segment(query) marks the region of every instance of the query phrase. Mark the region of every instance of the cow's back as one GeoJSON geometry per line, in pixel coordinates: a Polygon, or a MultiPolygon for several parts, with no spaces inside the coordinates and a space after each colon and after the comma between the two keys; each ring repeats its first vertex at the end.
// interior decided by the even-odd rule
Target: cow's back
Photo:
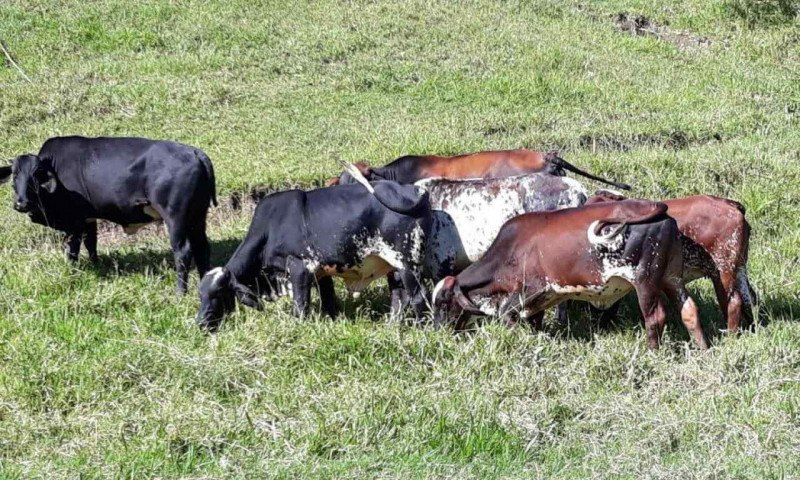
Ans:
{"type": "Polygon", "coordinates": [[[174,210],[176,197],[181,196],[191,204],[197,204],[192,209],[202,213],[215,193],[211,175],[201,161],[202,152],[193,147],[175,142],[131,137],[104,137],[92,138],[72,136],[51,138],[45,142],[40,150],[39,157],[50,159],[59,180],[68,194],[70,207],[75,214],[105,219],[124,225],[150,222],[154,219],[143,211],[143,206],[150,205],[168,214],[170,210],[174,210]]]}
{"type": "MultiPolygon", "coordinates": [[[[430,210],[421,206],[408,213],[396,212],[386,207],[361,185],[353,184],[323,188],[306,192],[304,210],[304,220],[310,233],[309,239],[314,248],[320,251],[339,249],[345,245],[361,241],[366,237],[377,234],[387,238],[405,236],[419,226],[427,230],[426,222],[430,223],[430,210]]],[[[408,184],[407,188],[415,188],[408,184]]]]}
{"type": "Polygon", "coordinates": [[[452,180],[440,179],[426,179],[416,184],[428,190],[434,215],[434,222],[431,232],[429,248],[430,263],[437,263],[447,257],[452,259],[454,269],[458,271],[481,258],[494,240],[504,223],[515,216],[528,212],[545,211],[578,206],[586,202],[587,194],[582,185],[575,180],[546,174],[533,174],[499,179],[452,180]]]}

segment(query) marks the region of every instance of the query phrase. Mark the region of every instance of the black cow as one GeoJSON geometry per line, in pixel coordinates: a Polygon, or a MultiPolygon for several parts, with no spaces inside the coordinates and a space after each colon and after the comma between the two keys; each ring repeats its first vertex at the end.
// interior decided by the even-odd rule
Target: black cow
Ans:
{"type": "Polygon", "coordinates": [[[32,221],[64,232],[68,259],[77,261],[82,240],[93,262],[97,260],[97,219],[103,219],[122,225],[126,233],[132,234],[148,223],[164,220],[168,227],[178,277],[177,288],[179,295],[186,292],[189,270],[193,258],[201,277],[209,269],[210,246],[205,232],[207,211],[211,203],[216,204],[214,171],[208,156],[199,149],[178,143],[137,138],[89,138],[73,136],[52,138],[46,141],[37,155],[28,154],[17,157],[11,166],[0,169],[0,181],[6,181],[13,173],[16,198],[14,207],[17,211],[28,214],[32,221]]]}
{"type": "MultiPolygon", "coordinates": [[[[323,311],[332,317],[338,314],[332,277],[342,277],[349,290],[358,292],[376,279],[397,270],[401,281],[395,288],[405,288],[418,320],[424,312],[426,292],[420,281],[425,253],[424,248],[432,217],[427,193],[412,185],[402,185],[387,180],[368,185],[344,185],[308,191],[293,190],[272,194],[259,202],[247,235],[226,265],[208,272],[201,281],[199,290],[201,305],[197,320],[201,327],[215,331],[224,316],[233,309],[235,299],[250,307],[261,309],[259,297],[267,290],[268,281],[283,273],[287,274],[292,287],[295,315],[304,317],[308,312],[312,283],[317,282],[323,311]]],[[[410,301],[406,300],[392,311],[393,315],[399,315],[410,301]]]]}

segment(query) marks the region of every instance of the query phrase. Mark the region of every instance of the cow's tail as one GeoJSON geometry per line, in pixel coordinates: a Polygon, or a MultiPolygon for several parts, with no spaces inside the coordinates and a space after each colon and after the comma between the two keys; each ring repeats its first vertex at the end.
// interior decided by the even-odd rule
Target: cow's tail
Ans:
{"type": "Polygon", "coordinates": [[[212,205],[216,207],[218,204],[216,194],[216,185],[214,169],[210,159],[205,153],[199,150],[196,150],[196,154],[198,159],[203,166],[205,170],[209,180],[211,189],[211,201],[212,205]]]}
{"type": "Polygon", "coordinates": [[[563,169],[593,180],[625,190],[631,190],[631,186],[625,183],[618,182],[607,180],[587,172],[574,166],[553,152],[551,152],[546,156],[546,160],[558,169],[563,169]]]}
{"type": "Polygon", "coordinates": [[[412,190],[416,193],[418,191],[416,186],[410,185],[404,185],[394,182],[388,181],[378,182],[377,189],[367,180],[358,167],[350,163],[343,162],[346,170],[354,179],[363,186],[384,206],[390,210],[402,214],[408,215],[413,214],[419,210],[427,201],[428,197],[427,191],[413,199],[408,197],[407,192],[412,190]],[[406,189],[406,193],[401,190],[406,189]]]}

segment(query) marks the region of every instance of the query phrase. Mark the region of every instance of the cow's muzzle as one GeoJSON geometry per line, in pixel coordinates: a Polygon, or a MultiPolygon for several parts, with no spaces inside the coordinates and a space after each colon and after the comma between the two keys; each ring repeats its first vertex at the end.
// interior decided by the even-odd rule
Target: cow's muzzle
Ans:
{"type": "Polygon", "coordinates": [[[212,314],[206,314],[200,313],[196,318],[196,322],[198,326],[201,330],[207,333],[216,333],[219,329],[222,319],[221,315],[217,316],[212,314]]]}
{"type": "Polygon", "coordinates": [[[27,213],[31,210],[30,209],[28,202],[20,201],[18,201],[14,203],[13,208],[17,211],[21,213],[27,213]]]}

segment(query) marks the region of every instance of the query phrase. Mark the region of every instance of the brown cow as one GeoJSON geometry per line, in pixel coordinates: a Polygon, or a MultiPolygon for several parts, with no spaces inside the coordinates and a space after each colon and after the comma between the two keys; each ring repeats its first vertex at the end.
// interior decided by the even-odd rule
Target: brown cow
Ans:
{"type": "MultiPolygon", "coordinates": [[[[485,151],[448,157],[431,155],[423,156],[410,155],[401,157],[382,167],[371,167],[362,162],[354,163],[368,181],[391,180],[401,183],[414,183],[424,178],[441,177],[452,179],[497,178],[504,178],[517,175],[544,172],[563,177],[568,170],[579,175],[626,190],[630,190],[630,185],[606,180],[577,168],[559,157],[557,152],[544,153],[525,149],[515,150],[485,151]]],[[[345,172],[338,177],[331,178],[326,182],[326,186],[356,182],[349,173],[345,172]]]]}
{"type": "Polygon", "coordinates": [[[570,299],[587,301],[600,306],[611,305],[635,288],[645,321],[649,348],[658,348],[666,319],[666,306],[661,294],[665,293],[680,309],[683,322],[699,348],[707,348],[696,305],[686,290],[681,275],[683,264],[679,232],[675,220],[666,215],[666,204],[639,200],[626,200],[549,212],[523,214],[508,221],[483,257],[455,277],[449,276],[438,283],[433,294],[434,318],[437,325],[449,318],[458,317],[465,312],[469,314],[510,316],[509,323],[515,323],[517,317],[528,318],[534,326],[540,326],[544,310],[570,299]]]}
{"type": "MultiPolygon", "coordinates": [[[[729,332],[739,332],[743,315],[748,324],[753,318],[752,307],[756,297],[747,277],[747,265],[749,246],[750,226],[746,219],[744,206],[732,200],[708,195],[700,195],[662,201],[668,206],[670,216],[676,220],[682,236],[684,265],[683,282],[688,283],[699,278],[707,278],[712,281],[720,308],[729,332]]],[[[586,205],[607,201],[624,201],[624,196],[602,189],[587,201],[586,205]]],[[[602,323],[607,324],[616,311],[616,304],[603,315],[602,323]]]]}

